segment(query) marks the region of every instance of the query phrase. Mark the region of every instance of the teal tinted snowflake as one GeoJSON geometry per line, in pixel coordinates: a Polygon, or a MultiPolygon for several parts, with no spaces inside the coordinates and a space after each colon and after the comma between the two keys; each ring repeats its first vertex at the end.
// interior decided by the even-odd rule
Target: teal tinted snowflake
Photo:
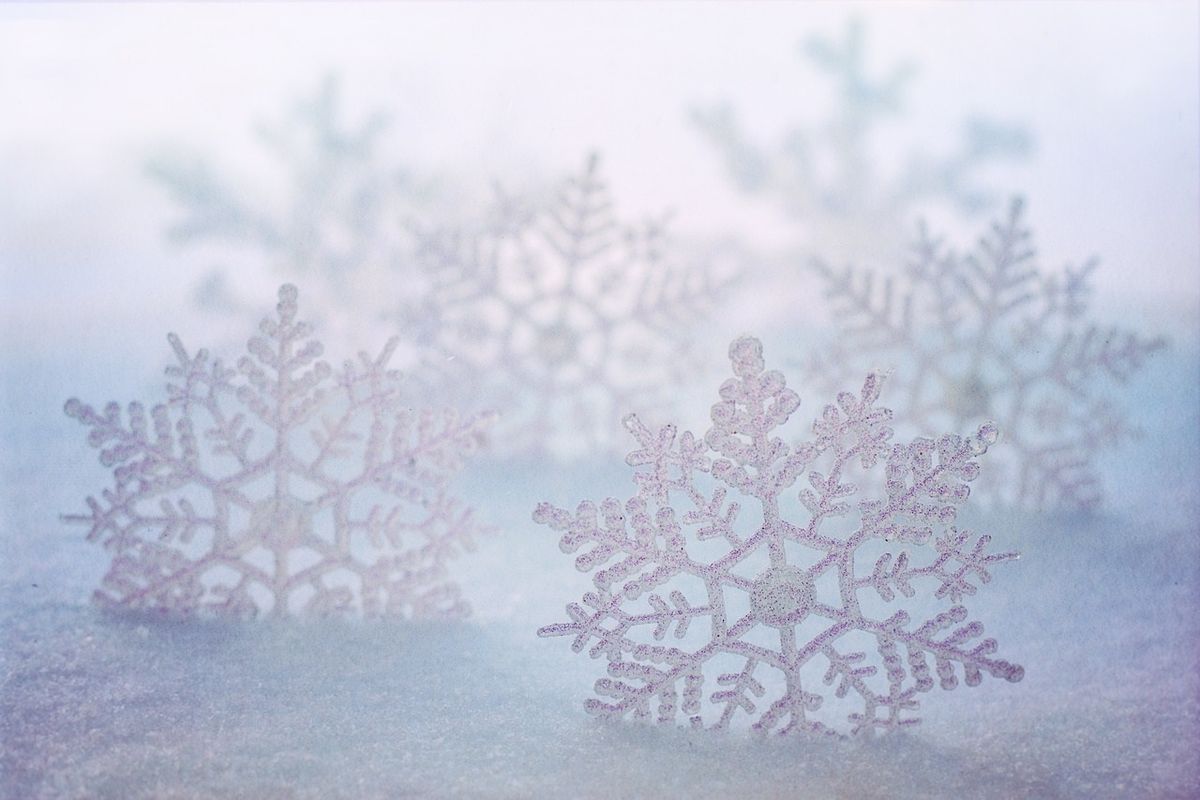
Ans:
{"type": "Polygon", "coordinates": [[[434,355],[429,361],[435,382],[505,410],[497,432],[497,445],[511,451],[540,451],[567,456],[613,446],[622,410],[635,402],[643,406],[663,407],[671,390],[690,373],[692,337],[729,278],[707,260],[692,262],[677,257],[661,222],[626,225],[617,220],[610,195],[593,156],[579,175],[567,180],[555,201],[516,213],[494,214],[498,222],[481,231],[428,230],[422,250],[422,273],[432,284],[420,302],[401,309],[403,328],[418,331],[434,355]]]}
{"type": "Polygon", "coordinates": [[[1095,259],[1057,273],[1041,269],[1018,201],[1013,203],[1006,218],[995,223],[974,249],[961,253],[949,249],[922,227],[903,276],[881,279],[868,270],[836,269],[818,261],[816,267],[835,312],[837,345],[816,351],[809,360],[810,376],[828,387],[838,386],[857,369],[892,368],[897,408],[914,434],[996,420],[1004,437],[981,489],[995,503],[1027,508],[1091,508],[1102,500],[1102,480],[1095,463],[1099,454],[1122,443],[1135,432],[1111,387],[1128,381],[1165,341],[1091,320],[1088,305],[1095,259]]]}
{"type": "Polygon", "coordinates": [[[124,416],[116,402],[99,411],[72,398],[65,412],[91,429],[87,442],[100,450],[100,462],[114,470],[114,485],[87,502],[88,512],[64,517],[89,527],[88,539],[102,543],[113,559],[95,599],[105,606],[178,615],[209,613],[235,616],[354,613],[369,615],[461,615],[468,610],[456,586],[446,580],[448,560],[469,547],[484,529],[448,489],[448,482],[480,443],[491,416],[462,417],[451,411],[416,411],[401,403],[399,374],[387,366],[397,341],[390,341],[377,357],[360,356],[336,369],[320,359],[322,348],[307,323],[298,321],[295,287],[280,289],[277,319],[265,319],[234,367],[202,350],[190,354],[177,335],[168,337],[177,361],[168,370],[167,401],[148,410],[140,403],[130,403],[124,416]]]}
{"type": "Polygon", "coordinates": [[[638,445],[626,460],[636,471],[637,493],[628,500],[584,501],[573,512],[542,503],[533,518],[560,533],[563,552],[578,552],[577,569],[593,573],[594,590],[567,606],[567,620],[539,629],[539,637],[570,637],[574,649],[608,661],[608,677],[598,680],[586,710],[604,717],[644,717],[724,728],[744,719],[757,732],[859,733],[914,724],[921,695],[936,687],[977,686],[985,674],[1015,682],[1023,678],[1023,668],[996,657],[997,645],[961,603],[990,579],[991,565],[1015,558],[1015,553],[987,554],[989,538],[953,526],[979,468],[976,460],[995,440],[995,428],[985,425],[974,435],[892,442],[891,411],[876,406],[882,382],[871,374],[858,394],[843,392],[820,412],[807,437],[793,448],[778,436],[801,402],[780,373],[766,370],[759,341],[743,337],[729,347],[735,377],[724,382],[711,413],[712,426],[702,438],[669,425],[653,431],[632,415],[625,420],[638,445]],[[873,490],[855,476],[882,472],[873,490]]]}
{"type": "MultiPolygon", "coordinates": [[[[430,200],[432,188],[406,168],[393,165],[382,155],[383,134],[389,129],[388,116],[377,111],[356,125],[346,125],[339,82],[330,76],[313,95],[295,102],[282,119],[257,126],[261,163],[272,169],[255,183],[199,155],[178,155],[154,159],[149,166],[151,175],[168,190],[180,213],[169,229],[170,238],[181,243],[226,245],[220,256],[235,261],[240,252],[272,267],[271,282],[283,275],[320,288],[313,294],[341,320],[352,309],[357,315],[382,313],[377,300],[392,271],[410,263],[412,242],[403,220],[430,200]]],[[[255,309],[256,304],[243,299],[259,289],[252,279],[257,269],[236,270],[229,264],[210,275],[199,289],[198,298],[204,306],[225,311],[255,309]]]]}
{"type": "Polygon", "coordinates": [[[896,166],[884,164],[885,138],[891,135],[886,123],[902,118],[904,95],[915,71],[910,63],[899,64],[879,78],[868,74],[862,24],[852,20],[841,43],[814,36],[803,43],[802,54],[831,84],[834,106],[821,123],[796,125],[774,147],[763,147],[746,138],[730,105],[693,112],[694,122],[719,149],[737,186],[746,193],[774,200],[784,213],[802,225],[809,252],[837,252],[855,257],[884,255],[903,241],[904,228],[917,213],[935,207],[971,214],[989,207],[996,199],[981,176],[995,162],[1022,157],[1031,149],[1027,133],[978,116],[967,121],[958,151],[939,156],[914,149],[896,166]]]}

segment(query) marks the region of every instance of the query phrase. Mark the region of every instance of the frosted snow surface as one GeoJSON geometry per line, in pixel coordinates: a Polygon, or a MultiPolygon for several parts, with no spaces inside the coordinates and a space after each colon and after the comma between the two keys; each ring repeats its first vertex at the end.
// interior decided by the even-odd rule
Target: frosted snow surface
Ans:
{"type": "Polygon", "coordinates": [[[57,514],[94,488],[103,470],[81,455],[78,427],[61,417],[62,397],[103,395],[125,373],[154,379],[118,354],[96,355],[83,346],[75,353],[5,364],[5,406],[2,643],[0,794],[6,797],[644,797],[1194,797],[1200,790],[1200,687],[1195,666],[1198,547],[1194,452],[1173,443],[1195,441],[1198,405],[1192,373],[1195,353],[1171,354],[1149,368],[1153,396],[1170,397],[1173,412],[1146,419],[1146,436],[1131,455],[1117,510],[1084,517],[960,513],[960,525],[993,533],[997,549],[1023,552],[971,604],[1012,659],[1027,669],[1021,684],[987,680],[970,691],[939,693],[916,729],[845,741],[808,737],[753,738],[740,731],[708,731],[594,719],[581,706],[597,664],[534,634],[548,612],[591,586],[558,552],[553,534],[528,520],[543,497],[561,506],[593,493],[620,494],[631,490],[627,467],[604,459],[548,471],[531,461],[479,465],[456,484],[483,517],[504,531],[450,570],[477,612],[471,620],[455,622],[172,623],[105,615],[87,602],[107,563],[81,530],[58,523],[57,514]]]}

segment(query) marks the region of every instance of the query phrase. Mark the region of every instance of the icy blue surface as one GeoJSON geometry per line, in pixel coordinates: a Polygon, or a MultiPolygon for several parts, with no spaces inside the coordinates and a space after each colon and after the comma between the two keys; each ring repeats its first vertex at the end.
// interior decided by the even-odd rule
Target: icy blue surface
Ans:
{"type": "Polygon", "coordinates": [[[941,693],[922,706],[924,722],[909,734],[843,742],[768,739],[594,720],[582,710],[582,700],[603,666],[532,634],[586,585],[547,533],[530,522],[530,509],[541,498],[558,503],[627,489],[628,471],[618,460],[547,469],[537,463],[484,463],[464,476],[460,487],[503,532],[453,568],[478,615],[465,623],[180,624],[106,616],[86,602],[105,565],[102,553],[56,519],[102,479],[57,400],[71,393],[137,387],[146,370],[118,359],[80,379],[87,352],[4,365],[4,498],[0,729],[4,749],[0,788],[7,797],[387,797],[430,794],[468,797],[685,795],[693,796],[1016,797],[1189,797],[1200,791],[1200,687],[1193,659],[1200,638],[1195,436],[1199,426],[1193,354],[1177,352],[1154,363],[1146,388],[1145,437],[1109,470],[1118,486],[1111,508],[1091,517],[974,514],[963,521],[1024,552],[973,603],[1027,674],[1019,685],[990,680],[969,692],[941,693]]]}

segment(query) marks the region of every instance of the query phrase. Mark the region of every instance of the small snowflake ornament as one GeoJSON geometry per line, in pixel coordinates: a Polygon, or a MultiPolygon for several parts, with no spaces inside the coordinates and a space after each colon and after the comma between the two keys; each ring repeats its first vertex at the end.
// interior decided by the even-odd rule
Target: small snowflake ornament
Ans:
{"type": "Polygon", "coordinates": [[[871,374],[859,394],[843,393],[813,423],[811,436],[794,448],[776,435],[801,403],[779,372],[766,370],[759,341],[743,337],[729,347],[735,377],[722,384],[709,431],[702,438],[669,425],[653,432],[632,414],[624,422],[639,444],[626,460],[636,470],[637,494],[627,501],[582,502],[574,512],[541,504],[533,519],[562,533],[563,552],[583,551],[576,561],[578,570],[593,573],[594,590],[567,606],[568,620],[539,629],[539,637],[568,636],[574,649],[608,661],[608,677],[598,680],[587,710],[596,715],[648,717],[723,728],[745,719],[756,732],[858,733],[914,724],[919,695],[937,686],[978,685],[984,673],[1013,682],[1021,680],[1024,669],[996,657],[997,645],[960,603],[990,579],[991,565],[1017,557],[1013,553],[987,554],[988,536],[954,528],[955,516],[979,470],[976,460],[996,438],[990,425],[968,438],[952,435],[893,444],[889,410],[876,407],[881,379],[871,374]],[[855,473],[883,472],[880,492],[868,493],[855,481],[855,473]]]}
{"type": "Polygon", "coordinates": [[[917,212],[945,209],[960,214],[973,214],[992,205],[996,198],[984,181],[988,166],[1025,157],[1031,148],[1027,132],[982,117],[966,121],[961,144],[955,152],[933,155],[914,148],[895,165],[887,164],[885,154],[897,146],[886,141],[895,135],[887,124],[903,117],[904,95],[916,69],[909,63],[899,64],[878,78],[868,73],[863,24],[851,20],[841,42],[814,35],[805,41],[800,52],[831,85],[833,107],[821,122],[796,124],[774,147],[764,147],[748,139],[729,105],[693,112],[693,121],[720,151],[737,186],[745,193],[774,200],[785,214],[804,226],[805,246],[812,252],[837,252],[856,257],[874,257],[888,252],[903,240],[904,227],[917,212]]]}
{"type": "Polygon", "coordinates": [[[1005,437],[981,489],[994,503],[1031,509],[1093,507],[1102,500],[1101,480],[1095,465],[1097,454],[1126,440],[1134,431],[1108,387],[1128,380],[1165,341],[1096,323],[1088,315],[1091,276],[1098,264],[1093,260],[1055,274],[1039,267],[1019,201],[1014,201],[1008,214],[968,253],[953,253],[922,226],[904,275],[879,281],[870,271],[815,264],[835,313],[838,345],[814,354],[807,363],[811,374],[829,387],[840,385],[856,370],[884,367],[896,370],[893,385],[901,417],[919,434],[996,420],[1005,437]]]}
{"type": "Polygon", "coordinates": [[[116,478],[112,487],[87,501],[88,512],[64,517],[89,527],[88,539],[103,543],[113,561],[95,598],[101,605],[175,615],[206,613],[235,616],[358,613],[365,615],[458,616],[468,611],[457,587],[446,581],[446,563],[484,532],[471,511],[449,493],[448,482],[482,441],[490,414],[463,418],[453,412],[414,411],[400,401],[399,374],[387,366],[397,340],[389,341],[376,358],[364,354],[336,369],[320,359],[322,348],[307,323],[297,320],[297,290],[288,284],[280,289],[276,318],[265,319],[234,367],[201,350],[190,354],[176,334],[168,337],[177,362],[168,368],[167,401],[148,410],[140,403],[130,403],[124,416],[115,402],[98,411],[73,398],[64,411],[91,429],[87,440],[116,478]]]}
{"type": "Polygon", "coordinates": [[[568,180],[556,200],[531,209],[507,199],[494,224],[480,233],[435,229],[426,232],[421,271],[432,283],[420,302],[400,309],[405,328],[421,330],[434,356],[430,361],[433,382],[460,387],[506,410],[496,434],[497,446],[512,452],[538,452],[567,457],[611,446],[619,429],[619,414],[633,402],[659,407],[667,401],[670,388],[686,375],[692,336],[728,279],[708,262],[684,263],[673,256],[662,224],[623,225],[617,221],[608,189],[600,177],[597,158],[592,155],[581,174],[568,180]]]}

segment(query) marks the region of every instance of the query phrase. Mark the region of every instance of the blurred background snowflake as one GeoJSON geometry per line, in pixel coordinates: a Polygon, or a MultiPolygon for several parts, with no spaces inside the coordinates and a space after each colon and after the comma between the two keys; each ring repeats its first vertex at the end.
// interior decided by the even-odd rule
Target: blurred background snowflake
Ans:
{"type": "MultiPolygon", "coordinates": [[[[1200,792],[1200,693],[1192,663],[1200,589],[1200,146],[1195,3],[837,3],[6,5],[0,8],[0,615],[4,628],[0,771],[10,796],[316,795],[481,794],[644,795],[668,764],[679,763],[681,795],[771,794],[802,783],[818,795],[1009,796],[1189,796],[1200,792]],[[994,505],[964,521],[1025,555],[979,610],[1027,672],[1019,702],[987,689],[929,710],[921,735],[866,754],[890,776],[887,784],[843,770],[844,751],[787,751],[788,773],[761,772],[741,748],[582,729],[576,699],[594,676],[531,636],[550,608],[587,587],[529,517],[537,501],[625,493],[620,416],[631,411],[703,432],[728,341],[758,334],[794,375],[809,419],[831,395],[797,367],[813,353],[849,371],[842,389],[856,389],[867,369],[901,369],[921,355],[837,354],[855,323],[819,274],[875,274],[874,298],[903,293],[923,228],[946,247],[924,267],[950,282],[1017,197],[1027,200],[1041,278],[1001,341],[1051,349],[1052,337],[1024,336],[1051,298],[1087,306],[1075,344],[1108,359],[1104,330],[1136,331],[1155,350],[1111,396],[1128,442],[1087,452],[1088,477],[1105,499],[1089,512],[994,505]],[[378,640],[334,631],[239,633],[120,626],[87,610],[107,560],[57,517],[106,480],[61,412],[67,397],[150,397],[160,384],[166,332],[232,353],[283,282],[297,284],[331,352],[353,354],[399,335],[394,361],[419,405],[502,406],[494,440],[453,487],[500,533],[450,570],[483,628],[407,628],[378,640]],[[639,300],[681,286],[687,312],[614,336],[611,319],[651,319],[639,300]],[[608,352],[624,354],[595,368],[611,386],[652,388],[583,399],[565,369],[608,352]],[[554,295],[578,266],[562,257],[561,235],[608,249],[588,253],[602,268],[554,295]],[[144,674],[145,662],[193,687],[183,709],[144,674]],[[563,193],[592,181],[604,187],[586,219],[563,193]],[[216,730],[237,719],[237,746],[215,755],[216,730]],[[264,682],[286,695],[273,716],[261,714],[264,682]],[[595,783],[565,773],[567,764],[590,764],[595,783]],[[456,697],[453,715],[432,699],[456,697]]],[[[949,416],[973,428],[981,412],[1004,407],[996,377],[946,365],[949,416]]],[[[1081,413],[1068,388],[1037,412],[1048,430],[1081,413]]],[[[1089,395],[1092,428],[1108,430],[1108,398],[1089,395]]]]}

